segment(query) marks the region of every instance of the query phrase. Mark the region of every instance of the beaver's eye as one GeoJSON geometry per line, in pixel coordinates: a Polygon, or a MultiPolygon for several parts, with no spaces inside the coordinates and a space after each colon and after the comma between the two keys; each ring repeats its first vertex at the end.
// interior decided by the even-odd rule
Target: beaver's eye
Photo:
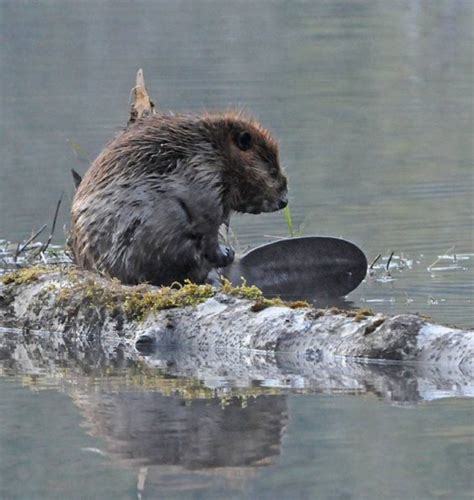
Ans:
{"type": "Polygon", "coordinates": [[[278,171],[277,169],[272,167],[271,169],[270,167],[270,172],[269,172],[271,177],[274,179],[276,179],[278,176],[278,171]]]}
{"type": "Polygon", "coordinates": [[[252,146],[253,140],[252,141],[252,136],[248,131],[244,131],[244,132],[239,133],[236,139],[236,143],[239,148],[243,151],[245,151],[249,150],[252,146]]]}

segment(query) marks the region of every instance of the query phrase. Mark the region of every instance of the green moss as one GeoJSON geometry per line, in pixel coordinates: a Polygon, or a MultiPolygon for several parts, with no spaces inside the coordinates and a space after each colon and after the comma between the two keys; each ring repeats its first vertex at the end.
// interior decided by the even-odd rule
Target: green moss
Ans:
{"type": "Polygon", "coordinates": [[[222,281],[222,286],[221,291],[225,294],[255,301],[251,308],[252,312],[258,312],[271,306],[289,307],[293,309],[306,307],[310,307],[309,303],[305,301],[293,301],[287,302],[278,297],[272,298],[265,298],[262,291],[254,285],[249,286],[244,279],[242,285],[236,287],[232,285],[230,281],[224,278],[222,281]]]}
{"type": "MultiPolygon", "coordinates": [[[[105,307],[114,314],[123,313],[127,319],[141,321],[149,314],[161,310],[196,305],[214,296],[218,291],[209,284],[196,284],[186,281],[184,285],[176,284],[170,286],[157,288],[147,285],[125,286],[115,279],[107,281],[98,279],[96,275],[72,270],[68,274],[71,284],[60,289],[57,296],[58,302],[65,306],[72,300],[80,299],[83,304],[105,307]]],[[[262,291],[255,286],[249,286],[245,282],[240,286],[235,287],[225,278],[222,282],[222,287],[219,291],[227,295],[255,301],[250,310],[257,312],[271,306],[288,307],[292,308],[309,307],[309,303],[302,301],[286,302],[278,298],[267,299],[263,296],[262,291]]]]}
{"type": "Polygon", "coordinates": [[[221,291],[225,294],[245,299],[253,300],[257,300],[263,297],[262,291],[254,285],[249,286],[244,279],[241,286],[233,286],[229,280],[223,278],[221,291]]]}
{"type": "Polygon", "coordinates": [[[374,314],[371,309],[363,308],[362,309],[358,309],[355,311],[354,317],[355,321],[359,322],[362,321],[367,318],[374,315],[374,314]]]}
{"type": "Polygon", "coordinates": [[[294,301],[286,302],[285,305],[286,305],[292,309],[307,308],[311,307],[311,306],[307,301],[301,300],[297,300],[299,301],[294,301]]]}
{"type": "Polygon", "coordinates": [[[276,306],[283,306],[285,305],[281,299],[277,298],[269,299],[262,297],[260,299],[259,297],[251,307],[251,311],[254,312],[258,312],[263,310],[269,307],[276,306]]]}
{"type": "Polygon", "coordinates": [[[124,314],[127,319],[136,320],[142,320],[150,313],[160,310],[195,305],[202,302],[215,295],[216,292],[211,285],[198,285],[187,281],[184,285],[176,284],[172,286],[157,288],[146,285],[128,286],[122,285],[117,279],[104,280],[91,273],[73,271],[68,273],[69,283],[61,288],[57,295],[57,302],[65,307],[72,302],[80,301],[82,305],[105,308],[114,316],[124,314]]]}
{"type": "MultiPolygon", "coordinates": [[[[140,287],[134,287],[131,292],[127,295],[123,310],[130,319],[142,319],[150,312],[165,309],[194,305],[198,304],[214,296],[217,291],[210,285],[197,285],[188,281],[183,286],[175,287],[165,287],[155,290],[146,289],[140,290],[140,287]]],[[[302,301],[286,302],[277,297],[270,299],[263,297],[262,291],[255,286],[249,286],[245,282],[240,286],[235,287],[228,280],[222,279],[222,287],[219,291],[224,294],[241,298],[255,301],[251,308],[252,311],[257,312],[271,306],[289,307],[294,309],[311,306],[306,302],[302,301]]]]}
{"type": "Polygon", "coordinates": [[[215,295],[215,291],[211,285],[199,285],[186,281],[184,285],[178,285],[170,287],[162,287],[158,289],[151,289],[143,287],[133,287],[125,295],[125,301],[123,307],[126,316],[131,319],[143,319],[148,313],[160,310],[187,306],[196,305],[215,295]]]}
{"type": "Polygon", "coordinates": [[[347,317],[352,317],[355,321],[360,322],[375,314],[370,309],[364,308],[352,310],[350,309],[343,309],[336,307],[331,307],[326,309],[322,309],[318,311],[318,317],[328,314],[335,315],[343,315],[347,317]]]}
{"type": "Polygon", "coordinates": [[[19,285],[28,284],[36,281],[42,276],[49,273],[53,272],[55,269],[49,266],[39,265],[29,267],[10,272],[4,275],[0,278],[1,282],[6,285],[19,285]]]}
{"type": "Polygon", "coordinates": [[[36,281],[42,276],[48,273],[60,270],[67,279],[61,285],[57,283],[45,284],[45,295],[52,294],[55,298],[56,304],[62,307],[66,313],[74,315],[80,310],[87,312],[88,308],[97,312],[101,308],[105,308],[113,317],[120,316],[132,320],[143,320],[148,314],[161,310],[196,305],[214,296],[218,291],[224,294],[253,301],[252,310],[256,312],[272,306],[288,307],[292,308],[309,307],[309,303],[302,301],[286,302],[279,298],[265,299],[261,290],[255,286],[249,286],[245,281],[239,286],[234,286],[227,280],[223,278],[221,289],[217,290],[207,283],[199,285],[186,281],[183,285],[175,284],[171,286],[156,288],[148,285],[126,286],[122,284],[116,279],[106,279],[94,273],[80,270],[74,266],[63,267],[38,265],[26,268],[10,273],[2,277],[3,284],[23,285],[36,281]]]}

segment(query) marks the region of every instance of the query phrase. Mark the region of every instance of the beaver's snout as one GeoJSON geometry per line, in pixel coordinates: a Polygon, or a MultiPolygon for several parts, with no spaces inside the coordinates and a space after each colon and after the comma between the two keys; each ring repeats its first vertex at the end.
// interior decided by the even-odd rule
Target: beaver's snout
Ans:
{"type": "Polygon", "coordinates": [[[258,206],[253,206],[246,212],[257,214],[263,212],[274,212],[280,210],[284,208],[288,205],[288,197],[286,193],[278,199],[273,201],[268,200],[264,200],[262,204],[258,206]]]}
{"type": "Polygon", "coordinates": [[[279,210],[285,208],[288,204],[288,199],[286,195],[284,197],[279,200],[278,204],[278,208],[279,210]]]}

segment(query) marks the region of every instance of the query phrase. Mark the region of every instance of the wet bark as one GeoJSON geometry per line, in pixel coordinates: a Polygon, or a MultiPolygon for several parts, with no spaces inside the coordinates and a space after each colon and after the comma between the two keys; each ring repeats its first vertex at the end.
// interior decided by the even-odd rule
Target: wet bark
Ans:
{"type": "Polygon", "coordinates": [[[86,272],[66,270],[46,273],[29,282],[18,281],[0,286],[0,323],[22,329],[26,332],[31,329],[57,332],[66,345],[73,345],[79,356],[91,356],[99,343],[109,360],[127,353],[137,354],[137,341],[139,350],[184,348],[203,351],[233,350],[237,351],[256,350],[283,354],[292,363],[307,363],[333,359],[340,356],[365,360],[379,360],[427,363],[461,368],[466,373],[474,372],[474,332],[457,328],[438,325],[427,319],[414,314],[403,314],[392,317],[366,311],[347,311],[336,309],[319,310],[308,306],[294,308],[283,304],[262,306],[262,298],[250,299],[238,297],[244,293],[235,288],[226,294],[207,287],[197,287],[185,301],[191,305],[176,307],[172,299],[179,291],[170,291],[171,296],[164,305],[156,306],[161,296],[160,289],[153,287],[127,287],[86,272]]]}

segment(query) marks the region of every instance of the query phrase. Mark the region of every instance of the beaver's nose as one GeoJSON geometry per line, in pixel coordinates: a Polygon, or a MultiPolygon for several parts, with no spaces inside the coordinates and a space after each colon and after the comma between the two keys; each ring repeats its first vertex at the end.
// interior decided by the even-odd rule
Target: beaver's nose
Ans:
{"type": "Polygon", "coordinates": [[[286,207],[288,203],[288,199],[286,195],[284,198],[280,199],[278,205],[278,209],[282,209],[286,207]]]}

